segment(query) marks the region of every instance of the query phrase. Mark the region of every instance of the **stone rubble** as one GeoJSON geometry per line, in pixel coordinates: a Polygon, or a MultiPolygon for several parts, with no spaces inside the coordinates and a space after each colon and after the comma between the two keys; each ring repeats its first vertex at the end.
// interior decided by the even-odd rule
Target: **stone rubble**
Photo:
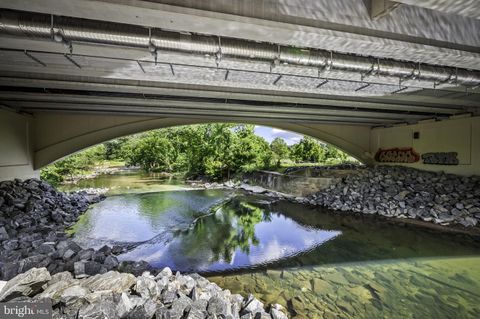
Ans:
{"type": "Polygon", "coordinates": [[[324,206],[336,210],[358,212],[368,214],[377,214],[388,217],[419,219],[425,221],[443,225],[458,224],[468,227],[476,226],[480,221],[480,176],[472,176],[468,177],[442,173],[423,171],[411,168],[396,166],[380,166],[373,168],[366,168],[344,178],[338,183],[331,186],[327,189],[305,198],[297,198],[296,201],[313,205],[324,206]]]}
{"type": "Polygon", "coordinates": [[[33,268],[17,276],[6,283],[0,291],[0,302],[13,301],[41,301],[50,300],[53,307],[53,318],[107,318],[114,319],[118,318],[195,319],[213,318],[244,319],[262,318],[267,319],[288,319],[284,308],[277,304],[269,306],[267,311],[264,304],[251,295],[245,298],[237,294],[233,294],[228,290],[223,290],[218,286],[197,274],[183,275],[179,273],[173,274],[169,268],[165,268],[155,276],[149,272],[143,272],[140,276],[112,271],[81,279],[73,278],[69,272],[63,272],[51,275],[46,268],[33,268]]]}
{"type": "Polygon", "coordinates": [[[100,273],[104,273],[113,269],[139,274],[151,267],[145,262],[125,262],[119,263],[115,256],[123,252],[123,248],[119,247],[110,248],[105,246],[96,251],[92,249],[84,249],[67,236],[65,229],[73,225],[78,219],[80,215],[88,209],[89,205],[103,199],[104,195],[90,194],[83,192],[67,194],[58,191],[47,183],[36,179],[22,180],[0,181],[0,279],[7,280],[34,267],[45,267],[53,274],[65,271],[69,271],[79,278],[100,273]]]}

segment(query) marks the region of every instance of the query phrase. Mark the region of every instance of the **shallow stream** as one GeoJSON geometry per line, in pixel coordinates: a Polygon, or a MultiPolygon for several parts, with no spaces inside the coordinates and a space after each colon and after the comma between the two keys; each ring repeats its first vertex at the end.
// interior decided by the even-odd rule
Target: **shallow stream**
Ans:
{"type": "Polygon", "coordinates": [[[75,187],[111,187],[110,196],[87,211],[73,229],[75,239],[83,246],[123,245],[129,250],[118,258],[124,260],[145,260],[155,267],[161,268],[166,266],[182,272],[199,272],[233,293],[254,294],[264,302],[281,304],[288,307],[290,314],[300,318],[480,318],[480,239],[469,236],[432,230],[418,226],[384,220],[370,216],[362,216],[306,207],[284,201],[272,202],[269,198],[249,195],[233,190],[194,190],[178,181],[137,173],[122,173],[111,175],[104,175],[88,181],[83,181],[75,187]]]}

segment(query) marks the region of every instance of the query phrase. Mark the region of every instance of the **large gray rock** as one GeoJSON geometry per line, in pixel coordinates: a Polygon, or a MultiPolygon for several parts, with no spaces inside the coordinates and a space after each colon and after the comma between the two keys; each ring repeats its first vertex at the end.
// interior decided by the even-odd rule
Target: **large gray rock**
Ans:
{"type": "Polygon", "coordinates": [[[120,264],[115,256],[107,256],[104,261],[104,266],[105,266],[107,270],[111,270],[115,268],[120,264]]]}
{"type": "Polygon", "coordinates": [[[141,276],[137,278],[136,283],[134,290],[143,297],[141,298],[150,299],[156,299],[160,296],[161,292],[161,291],[157,285],[157,282],[152,278],[145,276],[141,276]]]}
{"type": "Polygon", "coordinates": [[[133,274],[121,273],[114,271],[110,271],[104,274],[99,274],[88,278],[81,281],[81,285],[86,288],[92,291],[109,290],[115,293],[121,293],[129,291],[132,287],[136,284],[137,280],[133,274]]]}
{"type": "Polygon", "coordinates": [[[272,319],[288,319],[287,315],[282,311],[285,311],[283,307],[282,306],[278,304],[275,304],[271,306],[270,313],[272,319]]]}
{"type": "Polygon", "coordinates": [[[212,316],[216,315],[218,318],[219,316],[224,317],[230,316],[232,315],[231,311],[231,307],[230,303],[228,299],[216,296],[214,296],[209,300],[207,310],[209,315],[212,316]]]}
{"type": "Polygon", "coordinates": [[[83,287],[78,284],[74,285],[72,285],[67,287],[61,291],[60,296],[60,301],[67,306],[73,306],[79,304],[83,304],[84,302],[84,297],[89,293],[88,289],[83,287]]]}
{"type": "Polygon", "coordinates": [[[207,309],[208,303],[208,301],[203,299],[201,300],[197,300],[192,302],[190,309],[186,318],[191,319],[202,319],[206,318],[208,315],[207,309]]]}
{"type": "Polygon", "coordinates": [[[116,312],[120,318],[125,318],[128,313],[133,309],[135,305],[134,304],[130,299],[128,294],[124,292],[123,292],[120,297],[116,304],[116,312]]]}
{"type": "Polygon", "coordinates": [[[97,262],[93,261],[79,261],[74,263],[74,267],[75,277],[78,278],[83,278],[85,277],[103,273],[107,272],[107,269],[101,264],[97,262]]]}
{"type": "Polygon", "coordinates": [[[119,318],[116,312],[116,305],[111,301],[105,300],[103,301],[85,305],[80,308],[78,312],[78,319],[104,319],[102,318],[114,319],[119,318]]]}
{"type": "Polygon", "coordinates": [[[2,241],[6,240],[10,238],[5,228],[5,227],[1,226],[3,227],[0,227],[0,241],[2,241]]]}
{"type": "Polygon", "coordinates": [[[180,295],[180,297],[179,298],[174,300],[172,304],[171,309],[168,310],[167,313],[168,318],[175,319],[180,319],[184,317],[185,313],[188,313],[190,310],[192,302],[192,300],[184,295],[180,295]]]}
{"type": "Polygon", "coordinates": [[[245,302],[244,306],[242,310],[242,314],[246,313],[250,313],[255,314],[258,312],[262,312],[263,310],[264,305],[257,299],[252,295],[250,294],[245,301],[245,302]]]}
{"type": "Polygon", "coordinates": [[[16,297],[25,296],[29,297],[33,296],[42,290],[42,286],[48,282],[51,278],[50,274],[46,268],[33,268],[28,271],[15,277],[7,282],[7,283],[0,292],[0,301],[8,301],[16,297]]]}

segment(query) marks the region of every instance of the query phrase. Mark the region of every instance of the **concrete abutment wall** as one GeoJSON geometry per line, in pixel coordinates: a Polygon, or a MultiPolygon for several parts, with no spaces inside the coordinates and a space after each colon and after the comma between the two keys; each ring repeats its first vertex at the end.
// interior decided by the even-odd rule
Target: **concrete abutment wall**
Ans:
{"type": "Polygon", "coordinates": [[[442,171],[455,174],[464,175],[480,175],[480,117],[460,117],[441,121],[424,121],[417,124],[411,125],[398,126],[389,128],[374,128],[371,132],[371,140],[370,153],[375,154],[379,149],[406,148],[411,148],[421,156],[427,153],[446,153],[453,152],[457,153],[458,165],[449,165],[425,164],[422,158],[418,161],[414,163],[406,163],[401,165],[432,171],[442,171]]]}
{"type": "Polygon", "coordinates": [[[17,178],[24,179],[34,177],[39,177],[39,171],[34,170],[34,154],[32,136],[33,117],[2,110],[0,110],[0,180],[7,180],[17,178]]]}

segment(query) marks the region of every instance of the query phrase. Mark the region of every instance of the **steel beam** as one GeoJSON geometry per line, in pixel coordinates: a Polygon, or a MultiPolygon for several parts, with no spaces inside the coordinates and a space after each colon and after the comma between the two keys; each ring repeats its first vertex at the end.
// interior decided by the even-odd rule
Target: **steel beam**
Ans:
{"type": "MultiPolygon", "coordinates": [[[[292,103],[316,105],[326,105],[364,109],[373,109],[406,112],[419,112],[445,114],[455,114],[463,109],[454,106],[456,101],[446,99],[440,100],[438,104],[430,97],[415,97],[420,102],[402,101],[402,95],[394,97],[383,97],[376,101],[370,98],[356,98],[336,96],[304,94],[296,94],[289,92],[283,92],[263,90],[243,90],[238,88],[226,90],[227,88],[188,85],[155,83],[110,79],[104,79],[100,81],[80,82],[73,79],[69,80],[49,80],[33,77],[26,78],[0,77],[0,86],[12,87],[12,91],[17,87],[34,88],[38,87],[56,89],[75,90],[99,92],[108,92],[146,94],[171,95],[188,97],[193,96],[208,98],[220,98],[285,103],[292,103]]],[[[479,103],[472,101],[457,101],[457,105],[466,106],[478,106],[479,103]]]]}

